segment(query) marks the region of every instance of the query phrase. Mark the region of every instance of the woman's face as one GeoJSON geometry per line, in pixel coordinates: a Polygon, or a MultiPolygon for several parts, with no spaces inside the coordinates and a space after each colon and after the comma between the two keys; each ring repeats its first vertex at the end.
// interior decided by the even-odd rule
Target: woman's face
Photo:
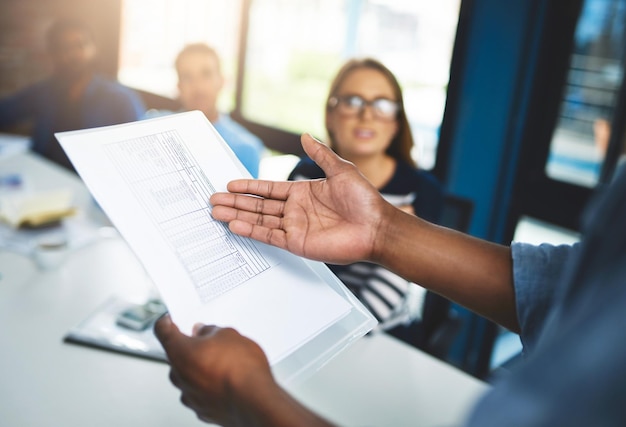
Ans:
{"type": "Polygon", "coordinates": [[[351,71],[344,79],[337,91],[335,98],[344,105],[337,105],[328,112],[326,124],[328,131],[333,137],[333,149],[343,157],[350,160],[359,157],[367,157],[384,153],[387,149],[398,130],[397,113],[388,118],[375,113],[375,105],[369,104],[360,109],[348,106],[349,96],[358,96],[366,102],[383,99],[397,102],[393,87],[383,74],[375,69],[362,68],[351,71]]]}

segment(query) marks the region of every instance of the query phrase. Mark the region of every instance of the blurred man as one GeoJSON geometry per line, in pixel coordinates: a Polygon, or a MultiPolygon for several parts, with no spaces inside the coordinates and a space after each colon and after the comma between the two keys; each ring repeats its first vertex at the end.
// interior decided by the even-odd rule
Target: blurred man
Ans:
{"type": "Polygon", "coordinates": [[[89,29],[79,22],[71,20],[61,20],[52,25],[47,34],[47,49],[53,65],[53,74],[47,79],[25,89],[0,101],[0,127],[14,125],[28,120],[32,120],[32,147],[34,151],[72,170],[74,169],[54,136],[55,132],[88,128],[134,121],[140,119],[145,111],[144,104],[135,92],[115,82],[109,81],[95,73],[94,66],[97,52],[93,37],[89,29]]]}
{"type": "Polygon", "coordinates": [[[224,83],[219,57],[214,49],[201,43],[187,45],[178,55],[175,64],[178,77],[178,86],[181,102],[185,110],[201,110],[234,152],[253,177],[258,177],[259,163],[265,149],[261,140],[235,121],[231,119],[229,115],[220,113],[217,108],[217,100],[224,83]]]}

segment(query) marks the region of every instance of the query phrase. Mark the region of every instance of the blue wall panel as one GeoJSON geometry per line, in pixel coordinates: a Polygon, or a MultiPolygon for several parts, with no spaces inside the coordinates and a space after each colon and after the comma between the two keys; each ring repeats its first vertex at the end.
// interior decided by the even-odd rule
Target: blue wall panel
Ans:
{"type": "Polygon", "coordinates": [[[466,47],[456,84],[458,89],[455,99],[448,101],[456,103],[451,135],[451,149],[446,180],[449,191],[473,199],[475,204],[473,220],[469,231],[472,235],[498,241],[498,234],[493,225],[502,223],[500,216],[506,215],[506,196],[510,193],[515,168],[514,153],[520,142],[516,137],[516,124],[521,122],[523,91],[529,80],[528,64],[532,51],[529,47],[529,37],[536,36],[539,19],[535,11],[536,2],[528,0],[499,1],[495,0],[474,0],[470,15],[469,28],[461,34],[467,39],[461,41],[466,47]]]}

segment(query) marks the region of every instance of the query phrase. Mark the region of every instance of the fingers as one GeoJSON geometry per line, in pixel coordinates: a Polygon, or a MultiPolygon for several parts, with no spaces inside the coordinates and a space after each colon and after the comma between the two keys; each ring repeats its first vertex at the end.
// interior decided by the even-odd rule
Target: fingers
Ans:
{"type": "Polygon", "coordinates": [[[283,249],[287,249],[287,237],[285,231],[281,229],[283,227],[272,228],[261,225],[251,224],[251,223],[239,220],[234,220],[229,223],[229,229],[234,233],[245,237],[249,237],[255,240],[278,247],[283,249]]]}
{"type": "Polygon", "coordinates": [[[180,389],[182,386],[182,382],[178,374],[174,369],[170,369],[169,378],[171,383],[176,387],[180,389]]]}
{"type": "Polygon", "coordinates": [[[222,328],[219,327],[214,325],[207,325],[199,323],[197,323],[193,326],[192,335],[193,337],[204,336],[209,336],[213,335],[222,328]]]}
{"type": "Polygon", "coordinates": [[[159,340],[164,346],[168,343],[173,339],[175,339],[176,334],[182,334],[173,322],[169,314],[165,314],[155,322],[154,327],[154,332],[156,336],[159,340]]]}
{"type": "Polygon", "coordinates": [[[170,315],[166,314],[157,321],[154,326],[154,331],[155,335],[162,345],[166,353],[171,364],[175,364],[177,359],[181,354],[184,355],[190,344],[189,337],[181,332],[177,326],[173,323],[170,315]]]}
{"type": "Polygon", "coordinates": [[[260,199],[256,197],[226,193],[216,193],[211,197],[211,202],[214,206],[212,210],[212,215],[215,220],[227,222],[231,231],[236,234],[253,239],[282,248],[286,247],[286,237],[282,215],[283,202],[260,199]]]}
{"type": "Polygon", "coordinates": [[[231,232],[235,234],[286,249],[286,234],[283,228],[283,219],[256,214],[251,214],[248,216],[232,208],[223,207],[219,206],[214,208],[212,214],[214,219],[221,221],[228,222],[228,226],[231,232]],[[234,219],[236,218],[244,218],[242,219],[234,219]]]}
{"type": "Polygon", "coordinates": [[[237,180],[234,180],[228,183],[227,190],[232,193],[236,193],[260,196],[267,199],[282,201],[286,200],[293,182],[291,181],[269,181],[245,179],[241,179],[237,180]]]}
{"type": "MultiPolygon", "coordinates": [[[[211,196],[210,201],[213,206],[221,205],[236,208],[236,209],[250,212],[261,213],[269,215],[281,216],[283,212],[285,203],[283,199],[279,200],[273,199],[270,197],[266,198],[248,194],[216,193],[211,196]]],[[[233,181],[228,185],[230,190],[230,184],[236,184],[238,181],[233,181]]],[[[267,191],[266,187],[263,187],[263,192],[267,191]]],[[[243,185],[247,184],[244,180],[243,185]]]]}
{"type": "Polygon", "coordinates": [[[237,209],[223,206],[216,206],[213,210],[212,215],[215,220],[226,222],[237,221],[241,221],[249,224],[261,226],[270,229],[283,229],[283,218],[269,215],[265,215],[242,211],[238,211],[237,209]]]}

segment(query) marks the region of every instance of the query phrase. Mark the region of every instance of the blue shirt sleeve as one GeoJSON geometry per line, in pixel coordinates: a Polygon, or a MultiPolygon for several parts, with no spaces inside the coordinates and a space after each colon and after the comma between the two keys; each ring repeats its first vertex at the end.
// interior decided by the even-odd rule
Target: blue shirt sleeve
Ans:
{"type": "Polygon", "coordinates": [[[509,426],[532,427],[555,426],[582,427],[594,426],[613,427],[623,426],[626,419],[626,344],[622,325],[626,324],[626,257],[623,234],[616,234],[612,240],[622,239],[613,251],[588,250],[594,259],[580,259],[582,244],[561,247],[520,245],[513,245],[516,295],[523,339],[534,348],[508,373],[502,375],[494,384],[494,388],[480,400],[467,423],[467,427],[494,427],[509,426]],[[575,276],[586,284],[569,293],[552,281],[541,276],[565,278],[580,262],[586,267],[597,265],[596,274],[587,277],[575,276]]]}
{"type": "Polygon", "coordinates": [[[37,84],[19,91],[1,100],[0,101],[0,126],[8,126],[16,124],[23,120],[32,119],[37,115],[37,108],[40,104],[39,99],[41,95],[45,96],[46,88],[43,84],[37,84]]]}
{"type": "Polygon", "coordinates": [[[516,302],[525,347],[533,347],[511,372],[499,377],[492,390],[485,395],[474,409],[467,425],[472,427],[509,426],[539,427],[548,426],[586,427],[591,426],[614,427],[623,426],[626,416],[626,344],[623,334],[626,318],[626,170],[620,170],[608,188],[602,185],[583,216],[583,237],[580,243],[572,246],[529,245],[515,244],[512,249],[516,302]]]}
{"type": "Polygon", "coordinates": [[[545,244],[537,246],[524,243],[513,243],[511,247],[513,262],[513,277],[515,289],[516,305],[518,319],[521,329],[520,335],[525,351],[532,350],[544,325],[551,308],[554,304],[555,290],[562,276],[566,263],[577,249],[578,245],[562,245],[556,246],[545,244]]]}

